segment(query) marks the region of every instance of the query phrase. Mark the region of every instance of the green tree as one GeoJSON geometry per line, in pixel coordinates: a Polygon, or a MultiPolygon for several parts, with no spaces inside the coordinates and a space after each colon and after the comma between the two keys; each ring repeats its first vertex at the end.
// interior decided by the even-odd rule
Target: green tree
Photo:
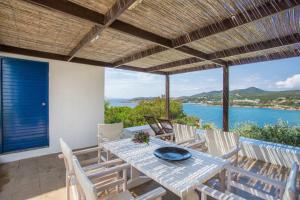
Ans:
{"type": "MultiPolygon", "coordinates": [[[[157,118],[165,118],[166,114],[165,105],[165,99],[160,97],[150,100],[141,100],[135,108],[125,107],[114,107],[110,106],[108,102],[105,103],[105,123],[112,123],[123,122],[125,127],[138,126],[147,124],[144,118],[145,115],[151,115],[157,118]]],[[[181,101],[175,100],[170,100],[170,110],[171,118],[177,123],[193,125],[198,125],[199,119],[196,117],[187,116],[183,111],[183,109],[181,101]]]]}

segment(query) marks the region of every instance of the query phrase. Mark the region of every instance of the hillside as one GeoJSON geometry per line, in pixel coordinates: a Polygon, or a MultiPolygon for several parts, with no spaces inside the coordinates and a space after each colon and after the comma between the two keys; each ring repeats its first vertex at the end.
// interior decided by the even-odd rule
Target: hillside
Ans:
{"type": "MultiPolygon", "coordinates": [[[[280,91],[267,91],[254,87],[250,87],[250,88],[234,90],[230,91],[230,101],[231,105],[248,106],[269,107],[273,107],[283,109],[300,109],[300,90],[280,91]]],[[[220,105],[222,102],[222,91],[210,91],[212,92],[207,92],[196,94],[191,96],[179,97],[178,99],[186,103],[199,103],[215,105],[220,105]]]]}
{"type": "MultiPolygon", "coordinates": [[[[263,107],[268,108],[285,109],[296,110],[300,110],[300,90],[278,91],[267,91],[254,87],[250,87],[245,89],[239,89],[230,91],[230,105],[240,106],[263,107]]],[[[209,92],[205,92],[189,96],[184,96],[176,98],[184,103],[196,103],[212,105],[222,105],[222,91],[211,91],[209,92]]],[[[130,100],[136,102],[143,100],[151,100],[156,97],[138,97],[130,100]]]]}

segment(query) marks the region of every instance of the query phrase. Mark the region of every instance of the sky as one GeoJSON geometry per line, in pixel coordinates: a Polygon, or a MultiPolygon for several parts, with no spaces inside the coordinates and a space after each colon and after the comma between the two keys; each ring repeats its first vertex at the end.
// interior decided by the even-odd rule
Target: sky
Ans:
{"type": "MultiPolygon", "coordinates": [[[[286,59],[235,66],[230,67],[230,90],[247,88],[250,87],[256,87],[262,89],[275,91],[300,89],[300,57],[286,59]]],[[[105,73],[105,94],[106,98],[123,98],[125,99],[137,97],[151,97],[164,95],[165,89],[165,76],[124,70],[106,68],[105,73]]],[[[171,97],[187,96],[203,92],[206,92],[216,90],[222,90],[222,69],[212,69],[208,70],[174,75],[170,76],[170,93],[171,97]]]]}

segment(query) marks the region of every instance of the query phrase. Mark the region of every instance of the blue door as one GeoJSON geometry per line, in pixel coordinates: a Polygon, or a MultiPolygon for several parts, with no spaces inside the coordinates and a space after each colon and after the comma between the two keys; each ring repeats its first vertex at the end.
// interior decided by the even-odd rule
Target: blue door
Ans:
{"type": "Polygon", "coordinates": [[[1,130],[2,134],[2,152],[8,152],[40,147],[44,147],[49,145],[48,130],[48,63],[10,58],[1,58],[1,79],[2,121],[2,126],[1,130]]]}

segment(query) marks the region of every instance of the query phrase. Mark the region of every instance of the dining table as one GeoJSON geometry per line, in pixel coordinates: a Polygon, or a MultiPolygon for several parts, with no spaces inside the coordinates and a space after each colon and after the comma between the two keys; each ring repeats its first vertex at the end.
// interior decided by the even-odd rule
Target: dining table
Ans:
{"type": "Polygon", "coordinates": [[[199,199],[199,195],[195,190],[198,184],[207,182],[210,179],[217,175],[220,175],[221,184],[221,188],[225,189],[225,169],[227,165],[231,165],[229,161],[195,150],[183,147],[154,137],[150,137],[149,143],[136,143],[130,138],[106,142],[102,143],[102,147],[108,151],[131,165],[131,177],[128,183],[128,188],[132,188],[151,180],[153,180],[175,194],[183,200],[195,200],[199,199]],[[181,161],[169,161],[158,158],[154,155],[154,151],[162,147],[176,147],[183,148],[189,151],[192,155],[189,159],[181,161]]]}

